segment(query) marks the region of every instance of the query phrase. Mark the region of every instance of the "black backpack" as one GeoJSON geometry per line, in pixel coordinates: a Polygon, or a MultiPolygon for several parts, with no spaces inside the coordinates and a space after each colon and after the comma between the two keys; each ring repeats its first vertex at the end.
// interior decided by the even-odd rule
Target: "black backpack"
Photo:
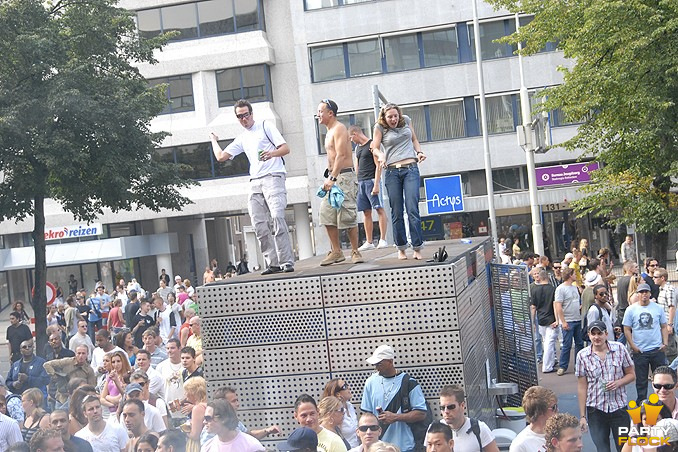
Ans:
{"type": "MultiPolygon", "coordinates": [[[[420,384],[417,381],[411,378],[409,374],[405,373],[402,380],[399,392],[399,396],[393,398],[385,410],[396,414],[400,408],[402,413],[406,413],[411,411],[412,409],[409,397],[410,392],[420,384]]],[[[415,443],[415,450],[424,450],[423,446],[428,428],[433,420],[432,410],[428,401],[426,401],[426,417],[420,421],[407,424],[413,435],[415,443]]],[[[383,437],[389,425],[382,425],[382,433],[381,437],[383,437]]]]}
{"type": "Polygon", "coordinates": [[[472,432],[475,436],[477,440],[479,446],[479,450],[482,451],[483,449],[482,443],[480,435],[480,428],[478,419],[470,417],[469,417],[471,428],[465,432],[468,434],[472,432]]]}

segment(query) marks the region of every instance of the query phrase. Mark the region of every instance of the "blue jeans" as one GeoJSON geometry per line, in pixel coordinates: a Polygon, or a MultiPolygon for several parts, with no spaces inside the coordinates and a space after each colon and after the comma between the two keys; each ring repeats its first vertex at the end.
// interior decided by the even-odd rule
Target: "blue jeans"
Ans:
{"type": "Polygon", "coordinates": [[[575,357],[576,359],[576,354],[584,348],[582,326],[580,321],[575,321],[571,322],[567,322],[570,329],[566,330],[562,327],[563,341],[559,365],[559,367],[565,370],[569,367],[570,355],[573,339],[575,344],[575,357]]]}
{"type": "Polygon", "coordinates": [[[637,403],[639,404],[647,398],[648,382],[650,367],[653,372],[656,368],[667,364],[667,360],[664,352],[658,349],[654,349],[645,352],[632,354],[632,358],[634,362],[636,375],[636,379],[635,381],[637,393],[637,403]]]}
{"type": "Polygon", "coordinates": [[[406,168],[386,169],[385,174],[385,185],[390,199],[391,213],[391,218],[393,226],[395,244],[399,250],[405,250],[408,245],[403,210],[406,210],[408,218],[411,243],[414,250],[419,250],[423,248],[423,238],[419,210],[418,206],[419,198],[420,178],[418,166],[416,164],[406,168]]]}

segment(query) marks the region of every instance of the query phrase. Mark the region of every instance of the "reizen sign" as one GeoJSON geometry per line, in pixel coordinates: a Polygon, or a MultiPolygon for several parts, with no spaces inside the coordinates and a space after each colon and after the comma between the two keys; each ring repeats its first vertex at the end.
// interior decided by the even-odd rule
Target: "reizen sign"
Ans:
{"type": "Polygon", "coordinates": [[[463,195],[461,175],[450,175],[424,179],[424,184],[426,200],[429,215],[451,213],[464,211],[463,195]]]}
{"type": "Polygon", "coordinates": [[[103,234],[103,229],[101,223],[94,223],[87,225],[74,225],[62,227],[50,228],[45,230],[45,239],[46,241],[72,238],[98,236],[103,234]]]}

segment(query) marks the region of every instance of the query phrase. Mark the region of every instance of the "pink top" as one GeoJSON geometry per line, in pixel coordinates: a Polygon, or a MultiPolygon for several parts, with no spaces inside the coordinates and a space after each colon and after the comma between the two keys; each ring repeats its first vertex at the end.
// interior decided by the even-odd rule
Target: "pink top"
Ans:
{"type": "Polygon", "coordinates": [[[182,305],[189,297],[188,293],[182,292],[184,293],[179,293],[177,296],[177,300],[180,305],[182,305]]]}
{"type": "MultiPolygon", "coordinates": [[[[106,378],[107,382],[108,392],[109,395],[114,396],[120,395],[120,393],[117,386],[113,380],[108,376],[106,378]]],[[[117,411],[117,407],[109,407],[109,411],[111,412],[115,412],[117,411]]]]}

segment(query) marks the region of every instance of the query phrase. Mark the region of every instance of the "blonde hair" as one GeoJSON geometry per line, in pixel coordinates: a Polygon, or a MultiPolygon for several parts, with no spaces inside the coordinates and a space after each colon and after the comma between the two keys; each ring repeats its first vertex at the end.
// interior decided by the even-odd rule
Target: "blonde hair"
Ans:
{"type": "Polygon", "coordinates": [[[199,376],[190,378],[183,384],[184,392],[194,394],[199,401],[200,402],[205,402],[207,399],[206,386],[206,382],[204,378],[199,376]]]}
{"type": "Polygon", "coordinates": [[[393,444],[382,441],[378,441],[369,446],[366,452],[401,452],[400,448],[393,444]]]}
{"type": "Polygon", "coordinates": [[[629,286],[627,294],[627,299],[630,300],[636,293],[636,291],[640,283],[643,282],[642,277],[639,275],[635,275],[630,278],[629,286]]]}
{"type": "MultiPolygon", "coordinates": [[[[42,417],[45,413],[44,409],[42,408],[44,399],[43,392],[39,389],[34,387],[26,390],[21,394],[22,398],[24,397],[32,401],[35,407],[36,407],[33,418],[38,417],[42,417]]],[[[27,412],[26,415],[30,415],[27,412]]]]}
{"type": "Polygon", "coordinates": [[[319,415],[320,420],[322,421],[330,417],[332,413],[339,409],[343,407],[342,401],[338,398],[334,396],[328,396],[321,399],[318,405],[319,415]]]}

